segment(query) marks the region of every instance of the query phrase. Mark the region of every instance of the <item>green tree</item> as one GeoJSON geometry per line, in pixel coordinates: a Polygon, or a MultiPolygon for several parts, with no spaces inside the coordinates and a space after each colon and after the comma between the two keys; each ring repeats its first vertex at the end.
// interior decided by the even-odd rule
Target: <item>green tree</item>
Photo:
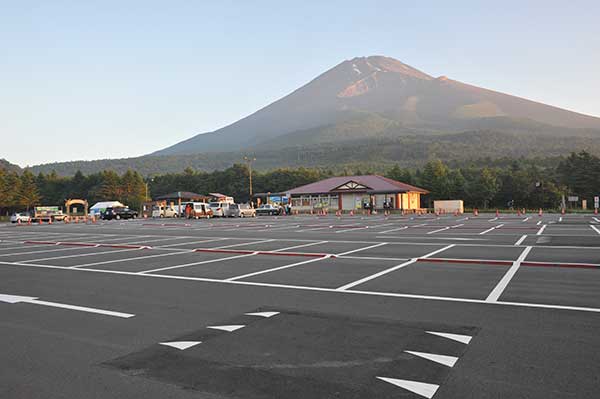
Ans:
{"type": "Polygon", "coordinates": [[[19,204],[26,207],[27,211],[35,205],[40,203],[41,196],[38,189],[34,175],[30,172],[26,170],[22,175],[20,179],[20,184],[17,196],[18,196],[19,204]]]}
{"type": "Polygon", "coordinates": [[[483,208],[487,208],[493,200],[499,189],[499,183],[494,172],[488,168],[482,168],[475,179],[469,186],[470,196],[473,201],[473,204],[477,206],[482,206],[483,208]]]}

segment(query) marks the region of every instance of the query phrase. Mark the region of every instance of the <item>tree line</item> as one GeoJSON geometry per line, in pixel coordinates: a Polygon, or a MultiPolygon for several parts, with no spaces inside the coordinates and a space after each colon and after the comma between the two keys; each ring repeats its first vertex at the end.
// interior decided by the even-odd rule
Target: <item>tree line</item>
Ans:
{"type": "MultiPolygon", "coordinates": [[[[600,158],[583,151],[558,160],[536,163],[523,160],[515,160],[497,165],[473,165],[453,167],[439,160],[429,161],[423,168],[413,169],[396,165],[388,169],[384,176],[430,190],[430,194],[424,197],[422,206],[429,207],[435,199],[463,199],[467,207],[503,209],[513,207],[556,209],[560,207],[563,196],[577,196],[588,201],[589,207],[593,207],[593,197],[600,194],[600,158]]],[[[4,214],[13,211],[30,209],[36,205],[63,205],[65,200],[71,198],[87,199],[91,203],[106,200],[118,200],[138,210],[148,196],[154,197],[174,191],[190,191],[202,194],[218,192],[232,196],[239,202],[249,201],[249,172],[246,165],[236,164],[226,169],[212,172],[196,171],[190,168],[181,173],[171,173],[144,178],[136,171],[129,170],[120,175],[113,171],[104,171],[87,175],[79,172],[70,177],[59,177],[56,172],[33,174],[27,170],[21,173],[0,169],[0,208],[4,214]]],[[[331,169],[301,168],[277,169],[265,172],[253,172],[253,193],[276,193],[336,175],[331,169]]],[[[340,174],[351,175],[369,174],[373,171],[345,168],[340,174]]]]}

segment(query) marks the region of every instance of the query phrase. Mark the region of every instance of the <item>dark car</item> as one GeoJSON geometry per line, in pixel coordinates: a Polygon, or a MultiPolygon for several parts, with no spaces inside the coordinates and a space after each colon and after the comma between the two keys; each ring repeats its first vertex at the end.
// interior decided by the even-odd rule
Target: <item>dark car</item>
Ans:
{"type": "Polygon", "coordinates": [[[138,212],[130,209],[126,207],[114,207],[116,208],[108,207],[105,211],[101,213],[101,218],[104,220],[110,220],[114,219],[118,220],[123,219],[134,219],[138,217],[138,212]]]}
{"type": "Polygon", "coordinates": [[[281,209],[270,204],[264,204],[260,206],[260,207],[256,209],[256,214],[259,215],[270,215],[272,216],[281,214],[281,209]]]}

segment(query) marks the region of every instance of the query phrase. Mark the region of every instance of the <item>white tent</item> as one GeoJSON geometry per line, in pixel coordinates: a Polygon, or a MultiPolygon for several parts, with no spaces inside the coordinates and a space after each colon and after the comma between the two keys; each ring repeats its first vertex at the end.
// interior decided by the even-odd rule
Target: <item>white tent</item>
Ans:
{"type": "Polygon", "coordinates": [[[105,211],[107,209],[105,208],[114,207],[125,207],[125,205],[118,201],[106,201],[104,202],[99,202],[93,205],[89,210],[90,213],[95,215],[105,211]]]}

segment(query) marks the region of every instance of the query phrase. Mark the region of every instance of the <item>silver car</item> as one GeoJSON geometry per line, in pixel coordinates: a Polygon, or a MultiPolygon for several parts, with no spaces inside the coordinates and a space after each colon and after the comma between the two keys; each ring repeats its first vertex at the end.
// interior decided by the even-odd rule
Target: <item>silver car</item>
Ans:
{"type": "Polygon", "coordinates": [[[209,206],[212,211],[214,217],[224,217],[225,215],[225,210],[228,208],[229,204],[224,202],[211,202],[210,201],[209,206]]]}
{"type": "Polygon", "coordinates": [[[248,204],[230,204],[224,211],[226,217],[256,217],[256,213],[255,209],[248,204]]]}

